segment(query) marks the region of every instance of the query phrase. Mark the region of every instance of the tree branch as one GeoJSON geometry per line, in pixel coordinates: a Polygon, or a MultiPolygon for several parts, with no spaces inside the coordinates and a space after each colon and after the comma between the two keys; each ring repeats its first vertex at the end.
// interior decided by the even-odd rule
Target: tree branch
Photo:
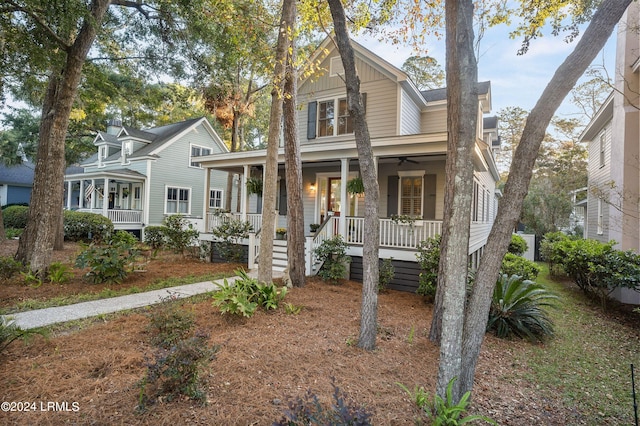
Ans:
{"type": "Polygon", "coordinates": [[[30,10],[18,4],[12,0],[7,0],[9,4],[13,6],[13,11],[18,11],[23,13],[33,19],[33,21],[50,35],[66,52],[71,48],[71,44],[66,41],[59,36],[50,26],[48,26],[44,19],[35,11],[30,10]]]}
{"type": "Polygon", "coordinates": [[[140,0],[132,1],[134,0],[113,0],[111,4],[113,5],[131,8],[137,9],[139,13],[140,13],[147,19],[152,19],[148,11],[144,9],[145,3],[140,0]]]}

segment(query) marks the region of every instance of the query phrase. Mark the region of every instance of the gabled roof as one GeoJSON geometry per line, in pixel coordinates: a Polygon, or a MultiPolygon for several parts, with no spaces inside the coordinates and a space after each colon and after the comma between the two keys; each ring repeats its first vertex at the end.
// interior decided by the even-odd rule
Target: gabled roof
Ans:
{"type": "Polygon", "coordinates": [[[94,145],[97,145],[103,143],[101,142],[106,142],[107,144],[114,145],[118,145],[118,147],[121,143],[116,135],[101,131],[99,131],[94,140],[94,145]]]}
{"type": "Polygon", "coordinates": [[[595,139],[597,135],[607,123],[613,119],[613,105],[614,91],[612,91],[583,131],[578,140],[581,142],[589,142],[595,139]]]}
{"type": "Polygon", "coordinates": [[[199,123],[201,121],[208,122],[203,116],[198,118],[192,119],[146,130],[144,133],[153,135],[153,141],[149,144],[133,152],[130,158],[145,157],[143,156],[154,155],[157,151],[162,149],[164,145],[173,140],[177,136],[199,123]]]}
{"type": "Polygon", "coordinates": [[[35,164],[28,162],[24,162],[20,164],[8,166],[0,162],[0,183],[5,184],[21,186],[33,186],[35,164]]]}
{"type": "MultiPolygon", "coordinates": [[[[447,95],[447,88],[440,88],[438,89],[433,89],[429,90],[421,91],[421,93],[425,100],[428,102],[446,101],[447,95]]],[[[478,91],[478,96],[483,96],[490,97],[490,91],[491,85],[490,81],[486,81],[477,83],[478,91]]]]}
{"type": "Polygon", "coordinates": [[[123,139],[127,138],[127,136],[131,138],[136,139],[147,142],[152,142],[155,140],[156,136],[148,130],[142,130],[134,128],[127,126],[123,126],[118,135],[118,139],[123,139]]]}

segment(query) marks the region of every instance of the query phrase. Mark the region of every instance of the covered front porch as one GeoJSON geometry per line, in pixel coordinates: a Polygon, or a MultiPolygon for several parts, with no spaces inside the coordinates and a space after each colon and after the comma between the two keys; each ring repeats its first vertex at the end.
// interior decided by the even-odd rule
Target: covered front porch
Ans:
{"type": "Polygon", "coordinates": [[[113,223],[115,229],[138,230],[143,228],[146,216],[144,196],[146,185],[146,179],[144,175],[130,170],[113,170],[101,172],[69,174],[65,177],[65,209],[100,214],[110,219],[113,223]]]}

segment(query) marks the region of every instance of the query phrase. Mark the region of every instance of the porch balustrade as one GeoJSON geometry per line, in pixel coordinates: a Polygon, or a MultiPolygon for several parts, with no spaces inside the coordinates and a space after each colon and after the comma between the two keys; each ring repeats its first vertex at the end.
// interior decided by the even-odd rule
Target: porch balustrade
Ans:
{"type": "MultiPolygon", "coordinates": [[[[416,249],[420,242],[441,233],[442,221],[437,221],[417,220],[410,224],[397,222],[387,218],[379,219],[380,232],[379,241],[380,247],[398,248],[407,249],[416,249]]],[[[346,242],[349,244],[363,244],[365,231],[363,217],[347,217],[347,231],[346,242]]]]}
{"type": "MultiPolygon", "coordinates": [[[[107,209],[107,217],[115,224],[127,223],[130,224],[142,224],[142,210],[110,209],[107,209]]],[[[103,209],[79,209],[76,211],[83,212],[88,212],[103,215],[104,212],[103,209]]]]}

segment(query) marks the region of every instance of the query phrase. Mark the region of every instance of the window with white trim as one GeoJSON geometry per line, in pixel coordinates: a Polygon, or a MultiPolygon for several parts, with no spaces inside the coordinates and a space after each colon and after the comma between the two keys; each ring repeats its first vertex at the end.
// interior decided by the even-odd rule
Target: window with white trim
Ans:
{"type": "Polygon", "coordinates": [[[318,123],[317,125],[319,137],[352,134],[354,131],[353,124],[353,120],[348,111],[347,98],[338,98],[340,99],[327,100],[318,102],[318,123]],[[336,105],[338,105],[338,110],[336,116],[336,105]]]}
{"type": "Polygon", "coordinates": [[[166,187],[165,212],[167,214],[174,214],[178,213],[183,214],[190,214],[190,196],[191,188],[170,187],[166,187]]]}
{"type": "Polygon", "coordinates": [[[599,158],[600,162],[599,163],[600,167],[604,167],[605,165],[605,154],[606,134],[606,130],[601,133],[599,140],[599,158]]]}
{"type": "Polygon", "coordinates": [[[319,102],[318,121],[318,137],[329,136],[334,136],[334,127],[335,114],[334,103],[333,99],[328,101],[323,101],[319,102]]]}
{"type": "Polygon", "coordinates": [[[209,207],[212,208],[217,209],[221,209],[223,206],[223,191],[219,189],[210,189],[209,194],[209,207]]]}
{"type": "Polygon", "coordinates": [[[598,198],[597,209],[597,234],[602,236],[603,232],[603,202],[602,198],[598,198]]]}
{"type": "Polygon", "coordinates": [[[204,147],[196,145],[191,145],[190,166],[192,167],[196,167],[200,168],[201,167],[201,163],[194,161],[194,157],[204,156],[206,155],[210,155],[212,151],[211,148],[204,147]]]}
{"type": "Polygon", "coordinates": [[[99,165],[102,165],[104,161],[108,156],[108,146],[104,145],[100,145],[99,150],[98,157],[99,165]]]}

